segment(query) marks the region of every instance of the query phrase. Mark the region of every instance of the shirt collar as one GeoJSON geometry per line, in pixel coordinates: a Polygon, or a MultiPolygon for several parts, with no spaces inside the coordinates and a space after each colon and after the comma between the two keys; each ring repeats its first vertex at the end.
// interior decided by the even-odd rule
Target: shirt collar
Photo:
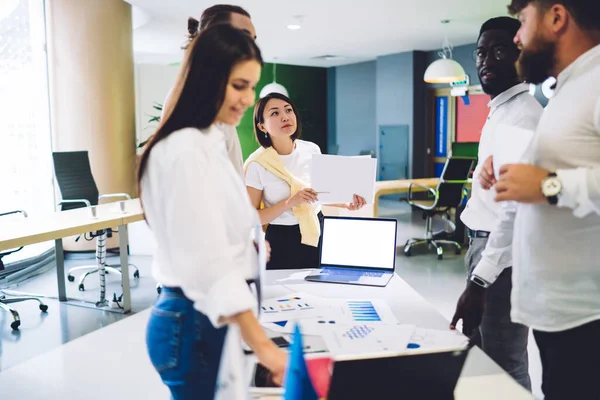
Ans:
{"type": "Polygon", "coordinates": [[[585,53],[580,56],[560,73],[557,78],[557,83],[556,85],[555,94],[562,88],[571,77],[580,75],[588,67],[593,65],[595,66],[600,65],[600,45],[596,45],[596,46],[589,50],[585,53]]]}
{"type": "Polygon", "coordinates": [[[487,104],[490,109],[494,109],[504,104],[521,93],[529,91],[529,85],[525,83],[520,83],[503,92],[497,96],[487,104]]]}

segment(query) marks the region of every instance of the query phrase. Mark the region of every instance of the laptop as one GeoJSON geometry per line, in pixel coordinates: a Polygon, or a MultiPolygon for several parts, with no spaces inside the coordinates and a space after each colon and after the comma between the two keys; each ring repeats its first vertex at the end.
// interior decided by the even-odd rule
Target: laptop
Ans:
{"type": "MultiPolygon", "coordinates": [[[[367,354],[334,358],[333,368],[327,396],[327,400],[368,399],[387,399],[420,400],[425,399],[448,400],[454,399],[454,392],[468,354],[473,344],[464,347],[389,354],[367,354]]],[[[282,395],[285,390],[274,385],[266,368],[256,362],[250,373],[250,393],[261,394],[282,395]]],[[[304,355],[307,359],[312,355],[304,355]]]]}
{"type": "Polygon", "coordinates": [[[322,242],[320,250],[320,265],[316,270],[305,277],[307,281],[385,287],[394,275],[396,256],[397,219],[369,218],[337,217],[324,217],[322,232],[322,242]]]}
{"type": "Polygon", "coordinates": [[[343,360],[339,359],[335,361],[327,400],[365,399],[369,398],[382,399],[398,399],[415,400],[425,399],[448,400],[454,399],[454,391],[466,359],[470,347],[463,349],[451,349],[444,351],[409,353],[392,356],[385,356],[372,358],[367,355],[363,357],[343,360]]]}

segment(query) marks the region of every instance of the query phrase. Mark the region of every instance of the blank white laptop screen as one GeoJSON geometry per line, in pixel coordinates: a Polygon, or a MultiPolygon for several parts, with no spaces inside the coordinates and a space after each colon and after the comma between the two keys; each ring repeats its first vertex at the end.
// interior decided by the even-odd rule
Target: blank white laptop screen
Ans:
{"type": "Polygon", "coordinates": [[[396,220],[378,220],[358,218],[354,219],[334,218],[325,218],[323,232],[321,256],[321,267],[334,266],[387,269],[393,270],[396,253],[396,220]]]}

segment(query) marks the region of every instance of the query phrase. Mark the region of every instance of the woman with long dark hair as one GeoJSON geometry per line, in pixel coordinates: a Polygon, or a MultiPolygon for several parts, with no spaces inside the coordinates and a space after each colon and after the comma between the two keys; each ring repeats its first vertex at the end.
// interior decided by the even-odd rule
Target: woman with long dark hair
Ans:
{"type": "Polygon", "coordinates": [[[235,125],[254,102],[256,85],[260,76],[262,61],[259,49],[248,35],[223,23],[209,28],[193,39],[183,61],[172,96],[172,104],[141,158],[138,175],[141,198],[147,221],[156,239],[157,247],[154,254],[153,275],[162,286],[162,290],[153,308],[147,329],[147,343],[150,359],[175,399],[213,399],[226,334],[239,334],[255,353],[262,364],[272,371],[275,382],[282,382],[287,357],[266,335],[252,311],[258,304],[247,283],[257,276],[257,253],[250,233],[259,222],[256,210],[250,203],[241,178],[229,159],[217,124],[235,125]]]}

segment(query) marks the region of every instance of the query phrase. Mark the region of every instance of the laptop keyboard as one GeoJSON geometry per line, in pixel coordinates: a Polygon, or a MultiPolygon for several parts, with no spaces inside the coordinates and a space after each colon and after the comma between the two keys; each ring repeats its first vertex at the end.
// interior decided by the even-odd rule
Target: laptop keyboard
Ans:
{"type": "Polygon", "coordinates": [[[378,278],[385,274],[382,272],[369,272],[362,270],[345,269],[333,268],[323,268],[323,272],[327,273],[328,275],[341,276],[353,276],[374,277],[378,278]]]}

